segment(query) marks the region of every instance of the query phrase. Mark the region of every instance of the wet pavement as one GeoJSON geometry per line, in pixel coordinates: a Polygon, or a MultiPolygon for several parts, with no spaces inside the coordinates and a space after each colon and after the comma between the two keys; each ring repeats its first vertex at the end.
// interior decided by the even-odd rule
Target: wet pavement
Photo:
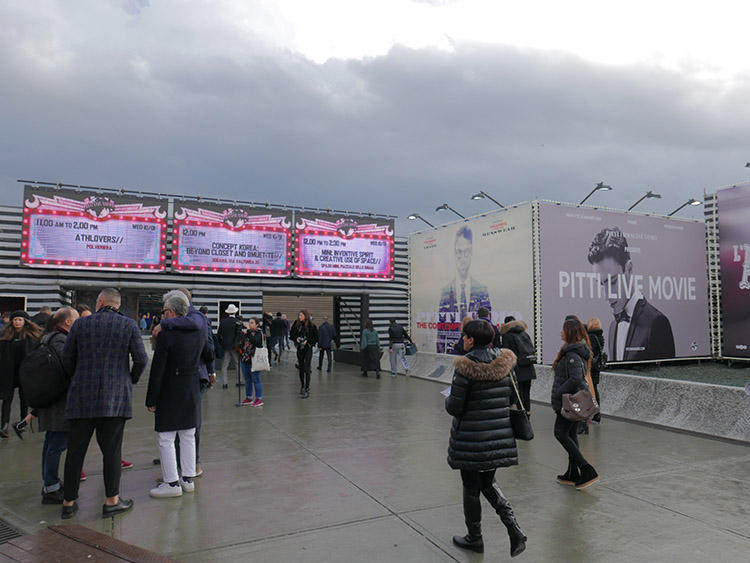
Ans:
{"type": "MultiPolygon", "coordinates": [[[[126,425],[123,453],[136,467],[123,472],[122,495],[136,499],[133,512],[109,520],[100,519],[103,491],[100,454],[93,442],[85,466],[90,479],[82,484],[79,515],[65,523],[82,524],[125,541],[185,561],[351,562],[356,561],[508,561],[507,533],[483,500],[485,555],[468,554],[451,545],[451,536],[464,532],[459,475],[445,461],[450,418],[443,410],[442,385],[418,379],[361,377],[352,366],[337,365],[332,374],[313,372],[310,398],[302,401],[290,356],[286,363],[263,377],[265,407],[236,407],[237,388],[211,390],[205,397],[201,452],[205,475],[197,480],[196,493],[176,499],[152,499],[147,495],[161,471],[151,463],[157,455],[151,416],[143,408],[146,380],[137,385],[135,418],[126,425]]],[[[601,474],[601,482],[581,492],[554,482],[566,465],[565,453],[552,436],[553,415],[548,406],[534,405],[535,440],[519,444],[521,465],[497,471],[499,484],[514,506],[520,524],[529,537],[528,548],[518,561],[746,561],[750,550],[750,447],[609,419],[582,438],[583,453],[601,474]]],[[[0,515],[29,533],[60,522],[59,508],[40,505],[39,461],[42,435],[26,433],[23,443],[13,437],[0,443],[0,515]]]]}

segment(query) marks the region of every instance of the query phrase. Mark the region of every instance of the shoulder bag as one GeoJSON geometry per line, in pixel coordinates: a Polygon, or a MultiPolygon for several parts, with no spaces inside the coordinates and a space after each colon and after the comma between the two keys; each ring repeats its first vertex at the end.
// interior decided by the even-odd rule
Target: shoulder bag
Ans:
{"type": "Polygon", "coordinates": [[[269,361],[268,350],[265,343],[265,336],[261,330],[261,335],[262,343],[260,347],[256,347],[251,363],[252,371],[270,371],[271,367],[269,361]]]}
{"type": "MultiPolygon", "coordinates": [[[[561,414],[566,420],[577,422],[587,421],[599,412],[599,406],[595,398],[590,391],[586,378],[585,367],[584,363],[584,369],[583,388],[573,394],[566,393],[562,395],[562,405],[561,414]]],[[[566,364],[566,372],[567,370],[567,362],[566,364]]]]}
{"type": "Polygon", "coordinates": [[[524,405],[523,405],[515,378],[515,374],[512,370],[509,374],[517,399],[516,405],[512,406],[509,410],[509,414],[514,437],[519,440],[529,441],[533,439],[534,435],[532,426],[524,405]]]}

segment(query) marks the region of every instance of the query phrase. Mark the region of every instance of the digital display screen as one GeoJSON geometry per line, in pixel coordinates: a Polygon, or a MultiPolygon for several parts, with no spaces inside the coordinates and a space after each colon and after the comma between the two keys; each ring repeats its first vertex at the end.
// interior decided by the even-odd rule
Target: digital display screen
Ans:
{"type": "Polygon", "coordinates": [[[25,190],[21,258],[22,263],[31,267],[121,270],[143,269],[154,271],[164,270],[166,258],[166,212],[161,202],[154,199],[72,190],[33,187],[27,186],[25,190]]]}
{"type": "Polygon", "coordinates": [[[281,211],[270,212],[264,208],[245,208],[197,204],[193,206],[181,205],[176,207],[175,212],[172,265],[176,271],[184,273],[213,273],[284,277],[289,276],[291,269],[291,214],[281,211]]]}
{"type": "Polygon", "coordinates": [[[297,218],[296,231],[296,256],[295,275],[304,278],[361,278],[377,280],[392,280],[394,276],[394,253],[393,222],[359,217],[307,216],[303,215],[297,218]]]}

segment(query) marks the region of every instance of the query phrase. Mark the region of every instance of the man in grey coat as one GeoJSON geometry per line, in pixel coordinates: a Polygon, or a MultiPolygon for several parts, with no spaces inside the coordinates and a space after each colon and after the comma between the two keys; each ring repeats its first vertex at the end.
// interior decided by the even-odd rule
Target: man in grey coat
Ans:
{"type": "Polygon", "coordinates": [[[121,299],[119,291],[111,288],[102,290],[97,299],[95,313],[74,323],[68,335],[63,352],[63,362],[68,372],[72,374],[66,405],[65,416],[72,422],[65,467],[65,484],[62,519],[71,518],[78,509],[77,502],[80,474],[91,438],[94,431],[102,454],[106,501],[102,508],[102,517],[114,516],[133,507],[133,500],[120,500],[119,493],[121,470],[121,448],[125,422],[132,417],[132,385],[137,382],[148,361],[140,331],[135,321],[119,313],[121,299]]]}

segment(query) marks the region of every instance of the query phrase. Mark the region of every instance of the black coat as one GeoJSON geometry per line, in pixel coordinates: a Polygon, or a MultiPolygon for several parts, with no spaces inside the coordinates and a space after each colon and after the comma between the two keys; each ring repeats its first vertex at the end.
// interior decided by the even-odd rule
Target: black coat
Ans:
{"type": "Polygon", "coordinates": [[[509,416],[509,407],[513,391],[508,375],[516,363],[516,357],[509,349],[495,350],[485,347],[480,347],[469,351],[465,356],[457,358],[454,362],[455,370],[450,394],[445,403],[446,411],[454,417],[451,430],[448,454],[448,463],[451,468],[475,471],[484,471],[518,464],[518,454],[509,416]]]}
{"type": "MultiPolygon", "coordinates": [[[[5,400],[9,400],[13,392],[13,388],[19,386],[19,378],[18,373],[20,366],[20,361],[17,366],[14,358],[13,343],[11,340],[2,340],[0,343],[0,399],[5,400]]],[[[37,340],[28,335],[23,344],[23,348],[21,360],[27,355],[36,344],[37,340]]]]}
{"type": "MultiPolygon", "coordinates": [[[[511,321],[503,325],[500,330],[502,337],[502,347],[510,349],[518,358],[520,346],[519,343],[521,336],[527,329],[527,325],[522,321],[511,321]]],[[[518,383],[532,380],[537,378],[533,364],[522,366],[517,364],[515,371],[518,383]]]]}
{"type": "MultiPolygon", "coordinates": [[[[625,342],[623,358],[623,362],[675,358],[675,344],[671,324],[667,317],[644,299],[640,299],[635,306],[625,342]]],[[[616,349],[617,341],[617,322],[613,320],[609,329],[609,361],[617,361],[616,349]]]]}
{"type": "Polygon", "coordinates": [[[324,349],[331,349],[333,344],[336,339],[336,331],[333,325],[328,322],[329,321],[324,321],[318,329],[319,348],[324,349]]]}
{"type": "Polygon", "coordinates": [[[155,406],[155,431],[162,432],[180,430],[197,427],[201,421],[200,398],[200,376],[199,365],[202,360],[202,353],[206,343],[204,331],[200,330],[161,331],[158,337],[151,367],[146,402],[147,407],[155,406]]]}
{"type": "Polygon", "coordinates": [[[217,333],[218,339],[224,351],[229,351],[234,350],[239,343],[242,332],[242,321],[236,317],[226,317],[220,321],[217,333]]]}
{"type": "Polygon", "coordinates": [[[556,364],[554,370],[554,377],[551,394],[551,405],[554,411],[559,412],[562,407],[562,395],[567,393],[572,394],[579,390],[587,387],[585,379],[588,358],[592,355],[585,341],[567,345],[562,348],[562,354],[556,364]]]}
{"type": "MultiPolygon", "coordinates": [[[[70,422],[65,416],[65,410],[67,398],[67,394],[55,403],[47,407],[37,409],[36,415],[39,419],[39,431],[46,431],[67,432],[71,430],[70,422]]],[[[65,333],[55,331],[48,343],[58,354],[62,359],[62,354],[67,336],[65,333]]]]}
{"type": "Polygon", "coordinates": [[[598,377],[599,371],[597,368],[599,358],[604,350],[604,338],[602,329],[596,329],[592,330],[587,330],[591,342],[592,348],[592,365],[591,369],[593,378],[595,373],[598,377]]]}
{"type": "Polygon", "coordinates": [[[318,328],[311,322],[309,328],[298,320],[291,326],[290,332],[290,336],[298,350],[303,350],[312,349],[318,342],[318,328]],[[298,338],[306,339],[306,344],[302,348],[298,342],[298,338]]]}

